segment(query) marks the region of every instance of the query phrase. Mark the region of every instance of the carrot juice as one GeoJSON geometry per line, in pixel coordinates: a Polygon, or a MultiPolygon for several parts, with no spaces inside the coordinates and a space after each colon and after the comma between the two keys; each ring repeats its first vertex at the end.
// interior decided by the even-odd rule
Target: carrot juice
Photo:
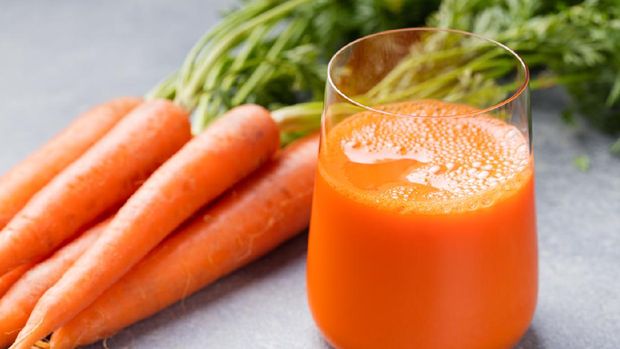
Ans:
{"type": "Polygon", "coordinates": [[[485,114],[466,117],[441,117],[477,112],[473,107],[430,100],[385,105],[383,110],[394,114],[367,111],[352,115],[336,124],[322,139],[315,190],[309,242],[308,267],[309,303],[316,323],[327,340],[337,348],[351,349],[380,348],[460,348],[508,348],[517,343],[529,325],[535,308],[537,293],[537,253],[534,196],[533,161],[527,138],[513,125],[485,114]]]}

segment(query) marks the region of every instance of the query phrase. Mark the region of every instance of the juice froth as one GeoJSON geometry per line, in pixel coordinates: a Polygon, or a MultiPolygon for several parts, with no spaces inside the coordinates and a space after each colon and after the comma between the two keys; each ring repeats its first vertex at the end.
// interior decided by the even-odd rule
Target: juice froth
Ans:
{"type": "Polygon", "coordinates": [[[387,115],[370,112],[359,113],[343,121],[332,130],[323,144],[320,165],[321,175],[345,195],[368,204],[408,211],[445,212],[449,210],[470,210],[482,206],[489,206],[522,185],[531,175],[530,156],[527,140],[517,128],[498,119],[483,115],[474,117],[440,117],[444,115],[472,113],[477,111],[469,106],[430,101],[420,101],[391,105],[382,109],[395,113],[422,116],[432,113],[433,117],[418,117],[387,115]]]}

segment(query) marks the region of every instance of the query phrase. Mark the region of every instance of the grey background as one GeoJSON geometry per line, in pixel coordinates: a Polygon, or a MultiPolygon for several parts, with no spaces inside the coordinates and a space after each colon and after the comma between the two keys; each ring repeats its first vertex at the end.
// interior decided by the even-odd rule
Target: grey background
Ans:
{"type": "MultiPolygon", "coordinates": [[[[216,21],[218,10],[228,7],[231,1],[182,1],[148,0],[95,2],[78,0],[63,1],[3,0],[0,6],[0,174],[57,132],[79,112],[96,103],[118,95],[141,95],[178,65],[195,40],[216,21]]],[[[561,91],[553,90],[533,94],[534,131],[537,168],[537,196],[540,245],[540,297],[534,323],[518,348],[620,348],[620,159],[610,156],[606,148],[612,140],[587,129],[570,128],[561,123],[558,114],[568,100],[561,91]],[[581,153],[592,156],[592,169],[582,174],[572,166],[572,159],[581,153]]],[[[305,300],[305,235],[301,235],[261,260],[153,317],[126,330],[108,341],[109,348],[326,348],[312,322],[305,300]]]]}

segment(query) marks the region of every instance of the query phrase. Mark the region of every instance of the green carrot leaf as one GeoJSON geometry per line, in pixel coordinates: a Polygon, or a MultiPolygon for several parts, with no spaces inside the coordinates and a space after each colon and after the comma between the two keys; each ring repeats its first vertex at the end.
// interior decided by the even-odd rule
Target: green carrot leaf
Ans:
{"type": "Polygon", "coordinates": [[[573,161],[574,166],[579,170],[583,172],[587,172],[590,168],[591,163],[590,162],[590,158],[586,155],[582,155],[575,157],[573,161]]]}

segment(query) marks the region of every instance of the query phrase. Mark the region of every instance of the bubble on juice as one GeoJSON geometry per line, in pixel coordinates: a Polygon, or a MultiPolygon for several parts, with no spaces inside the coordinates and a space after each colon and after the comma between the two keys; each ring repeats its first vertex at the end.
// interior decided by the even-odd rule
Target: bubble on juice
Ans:
{"type": "Polygon", "coordinates": [[[494,202],[493,198],[489,197],[484,197],[486,198],[482,198],[481,203],[481,207],[488,207],[492,206],[494,202]]]}

